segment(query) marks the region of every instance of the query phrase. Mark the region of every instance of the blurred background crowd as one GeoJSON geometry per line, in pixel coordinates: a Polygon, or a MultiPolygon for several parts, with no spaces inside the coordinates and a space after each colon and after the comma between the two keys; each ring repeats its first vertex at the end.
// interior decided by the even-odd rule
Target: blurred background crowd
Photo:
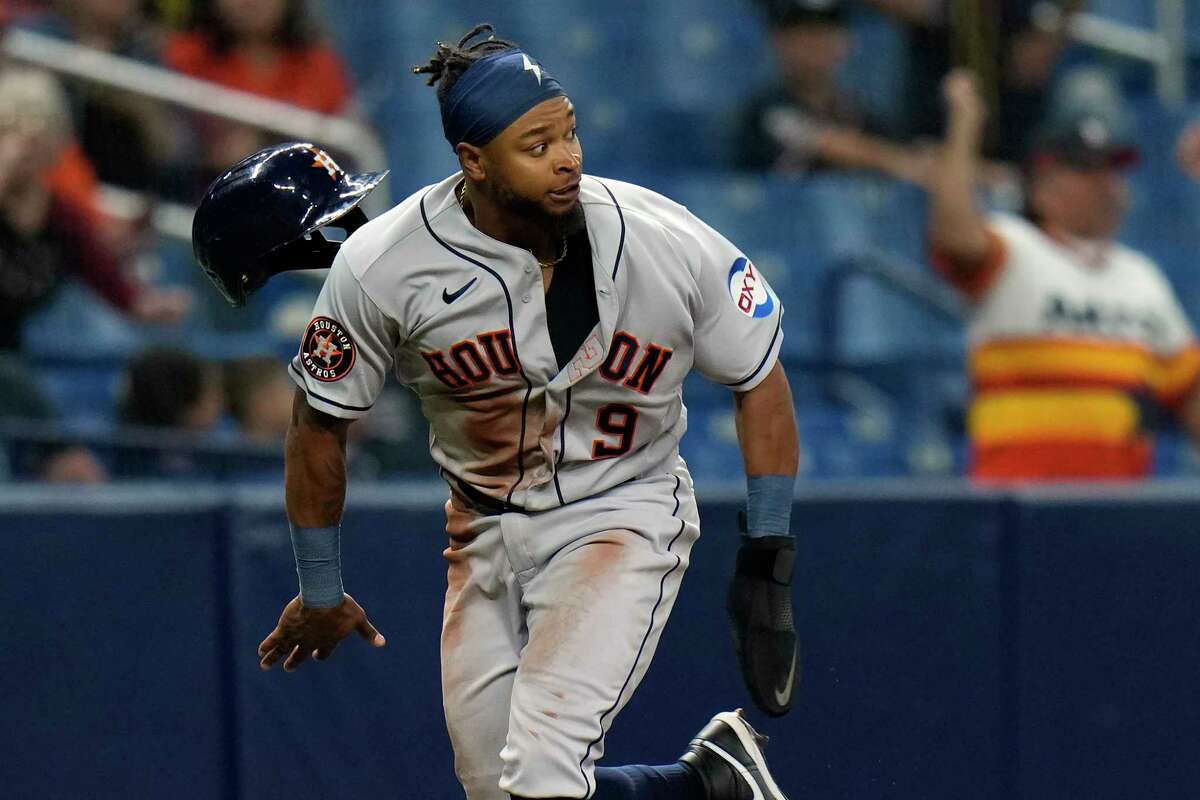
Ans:
{"type": "MultiPolygon", "coordinates": [[[[1165,278],[1174,334],[1170,348],[1150,353],[1146,374],[1120,375],[1134,416],[1115,433],[1071,406],[1049,441],[1104,432],[1145,449],[1145,461],[1110,476],[1195,474],[1187,402],[1196,377],[1187,323],[1200,315],[1200,135],[1189,126],[1199,119],[1200,3],[1181,0],[635,0],[480,3],[462,0],[7,0],[0,8],[0,316],[0,480],[103,482],[130,478],[279,479],[293,390],[284,373],[319,289],[320,274],[279,275],[242,310],[227,309],[192,262],[189,212],[219,170],[272,141],[314,140],[350,169],[391,169],[372,212],[455,170],[454,157],[442,138],[434,93],[408,69],[482,20],[530,51],[561,79],[578,107],[587,172],[643,184],[682,202],[740,246],[765,271],[786,307],[784,357],[793,383],[808,479],[975,475],[980,438],[1017,423],[980,405],[985,379],[977,313],[993,241],[1016,263],[1016,247],[981,222],[993,211],[1032,220],[1075,255],[1118,239],[1147,262],[1145,283],[1165,278]]],[[[425,426],[410,394],[394,384],[369,417],[353,428],[351,471],[362,477],[429,474],[425,426]]],[[[685,390],[691,429],[683,451],[700,480],[740,469],[728,392],[693,379],[685,390]]],[[[1024,405],[1016,415],[1023,424],[1055,412],[1024,405]]],[[[1121,338],[1094,319],[1084,338],[1121,338]]],[[[1042,353],[1006,355],[1033,364],[1042,353]]]]}

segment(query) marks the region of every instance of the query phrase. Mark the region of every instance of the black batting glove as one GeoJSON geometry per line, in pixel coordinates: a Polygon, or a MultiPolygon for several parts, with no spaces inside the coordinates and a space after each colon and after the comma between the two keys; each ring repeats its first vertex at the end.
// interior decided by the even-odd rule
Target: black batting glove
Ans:
{"type": "Polygon", "coordinates": [[[799,648],[793,620],[791,586],[795,549],[795,539],[786,536],[748,537],[743,535],[737,558],[736,570],[727,598],[727,608],[730,618],[735,646],[745,681],[755,704],[769,716],[781,716],[790,710],[793,699],[793,689],[799,682],[801,670],[799,648]]]}

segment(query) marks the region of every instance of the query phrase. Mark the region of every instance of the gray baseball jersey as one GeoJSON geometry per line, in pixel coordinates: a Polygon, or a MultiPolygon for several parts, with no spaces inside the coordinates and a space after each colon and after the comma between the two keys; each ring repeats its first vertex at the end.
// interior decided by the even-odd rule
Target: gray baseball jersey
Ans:
{"type": "Polygon", "coordinates": [[[687,424],[680,386],[690,369],[740,392],[751,389],[769,374],[782,344],[782,306],[754,264],[730,242],[677,203],[639,186],[585,175],[581,185],[600,321],[561,371],[548,335],[542,274],[531,252],[490,238],[471,224],[454,196],[461,173],[419,191],[354,234],[341,249],[317,301],[314,315],[289,370],[314,408],[337,417],[355,418],[369,411],[390,369],[418,395],[431,429],[430,452],[445,474],[503,503],[529,511],[554,508],[614,487],[665,461],[675,450],[687,424]]]}
{"type": "Polygon", "coordinates": [[[460,174],[422,190],[349,237],[332,268],[290,371],[316,409],[350,419],[368,412],[390,368],[418,394],[431,428],[431,451],[454,489],[447,504],[448,578],[441,643],[443,700],[457,774],[469,800],[504,800],[509,797],[587,797],[595,790],[594,763],[603,754],[605,733],[645,674],[673,604],[700,528],[692,483],[676,447],[687,425],[680,387],[690,368],[735,389],[749,390],[769,373],[781,347],[781,305],[757,270],[733,245],[678,204],[637,186],[585,176],[581,184],[599,321],[562,369],[550,338],[541,272],[532,253],[487,237],[470,223],[454,196],[460,174]]]}

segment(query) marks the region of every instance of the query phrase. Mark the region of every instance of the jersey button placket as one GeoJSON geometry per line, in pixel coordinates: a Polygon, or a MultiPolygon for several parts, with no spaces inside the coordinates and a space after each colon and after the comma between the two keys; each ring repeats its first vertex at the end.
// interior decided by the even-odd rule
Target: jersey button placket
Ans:
{"type": "MultiPolygon", "coordinates": [[[[527,304],[531,302],[532,298],[532,293],[528,289],[532,287],[526,286],[527,291],[522,296],[522,302],[527,304]]],[[[528,275],[533,273],[534,267],[533,263],[525,263],[524,272],[528,275]]],[[[532,253],[529,258],[533,260],[532,253]]],[[[536,279],[530,279],[531,283],[536,279]]]]}

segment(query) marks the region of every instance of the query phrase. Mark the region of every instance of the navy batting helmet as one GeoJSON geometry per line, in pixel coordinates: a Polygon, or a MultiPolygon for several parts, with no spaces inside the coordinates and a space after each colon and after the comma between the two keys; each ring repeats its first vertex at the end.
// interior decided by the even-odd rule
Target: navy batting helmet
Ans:
{"type": "Polygon", "coordinates": [[[310,143],[293,142],[262,149],[227,170],[210,186],[195,214],[192,233],[194,255],[206,274],[231,305],[240,306],[273,275],[288,270],[329,268],[340,244],[325,238],[318,229],[328,225],[343,229],[349,235],[368,220],[358,205],[386,176],[387,172],[351,175],[343,171],[326,152],[310,143]]]}

